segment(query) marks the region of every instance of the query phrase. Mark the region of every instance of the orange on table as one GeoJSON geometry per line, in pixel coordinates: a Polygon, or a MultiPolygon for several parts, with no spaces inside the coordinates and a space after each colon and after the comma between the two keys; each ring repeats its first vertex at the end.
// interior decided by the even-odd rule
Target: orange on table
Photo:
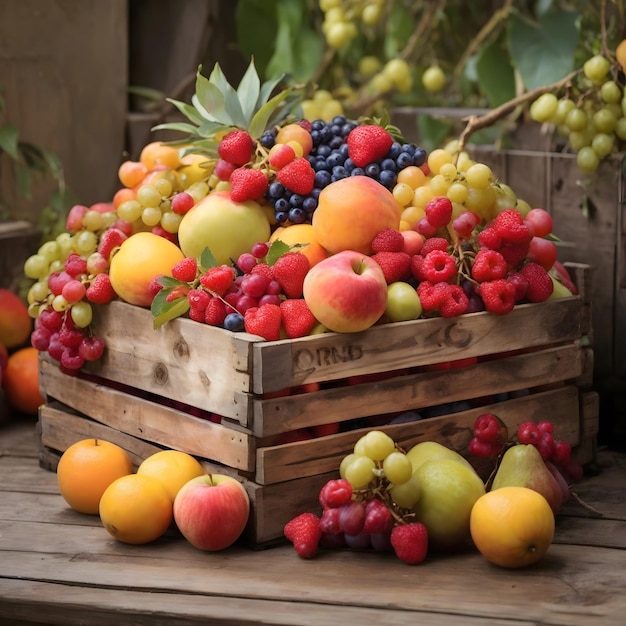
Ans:
{"type": "Polygon", "coordinates": [[[8,402],[15,409],[25,414],[36,416],[39,406],[46,402],[39,392],[39,375],[38,351],[33,347],[26,347],[10,353],[2,379],[2,386],[5,391],[8,402]]]}
{"type": "Polygon", "coordinates": [[[90,438],[78,441],[67,448],[60,458],[57,468],[57,479],[61,494],[70,507],[79,512],[87,514],[98,514],[101,496],[109,485],[118,478],[132,473],[133,469],[131,459],[125,450],[116,444],[100,439],[90,438]]]}
{"type": "Polygon", "coordinates": [[[117,540],[129,544],[144,544],[156,540],[167,530],[173,519],[173,502],[165,487],[155,478],[138,474],[130,474],[114,481],[104,492],[100,501],[99,511],[101,520],[108,533],[117,540]]]}
{"type": "Polygon", "coordinates": [[[270,243],[279,240],[290,246],[303,245],[296,249],[304,254],[309,260],[311,268],[320,261],[328,257],[328,253],[319,243],[316,238],[311,224],[295,224],[287,227],[280,227],[275,230],[270,237],[270,243]]]}
{"type": "Polygon", "coordinates": [[[545,553],[551,544],[554,535],[555,519],[551,508],[544,496],[531,489],[524,487],[511,486],[489,491],[478,499],[472,509],[470,519],[470,532],[475,545],[487,560],[494,564],[508,568],[522,568],[537,562],[545,553]]]}
{"type": "Polygon", "coordinates": [[[137,474],[154,477],[162,483],[173,501],[181,487],[190,480],[206,473],[203,467],[197,459],[187,453],[176,450],[162,450],[151,455],[142,461],[137,470],[137,474]]]}

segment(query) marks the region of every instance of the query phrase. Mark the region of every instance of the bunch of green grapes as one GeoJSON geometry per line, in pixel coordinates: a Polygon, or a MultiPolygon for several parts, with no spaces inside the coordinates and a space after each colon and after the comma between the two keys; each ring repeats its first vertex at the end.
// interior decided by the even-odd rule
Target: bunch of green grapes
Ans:
{"type": "Polygon", "coordinates": [[[626,138],[626,97],[617,64],[612,65],[611,61],[605,56],[598,54],[588,59],[584,64],[581,73],[573,83],[558,95],[551,92],[544,93],[531,104],[530,115],[535,122],[553,124],[559,134],[576,154],[577,165],[584,174],[590,175],[596,171],[602,159],[623,149],[626,138]]]}
{"type": "Polygon", "coordinates": [[[384,0],[319,0],[319,6],[324,15],[322,30],[327,43],[332,49],[340,49],[358,36],[360,26],[374,26],[380,22],[383,16],[385,7],[384,0]]]}

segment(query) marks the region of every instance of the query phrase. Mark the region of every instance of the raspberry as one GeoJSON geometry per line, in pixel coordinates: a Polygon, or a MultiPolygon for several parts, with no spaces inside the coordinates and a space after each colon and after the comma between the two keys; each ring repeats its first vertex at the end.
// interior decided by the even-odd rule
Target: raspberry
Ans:
{"type": "Polygon", "coordinates": [[[252,307],[246,310],[244,314],[244,323],[246,332],[263,337],[266,341],[275,341],[279,339],[282,319],[281,310],[279,306],[274,304],[264,304],[259,307],[252,307]]]}
{"type": "Polygon", "coordinates": [[[260,170],[241,167],[234,170],[231,175],[230,180],[231,187],[230,191],[231,199],[236,202],[244,202],[248,200],[256,200],[262,197],[265,193],[268,187],[268,180],[266,175],[260,170]]]}
{"type": "Polygon", "coordinates": [[[503,241],[498,250],[503,257],[511,267],[516,268],[526,259],[529,249],[529,243],[525,242],[513,243],[514,242],[503,241]]]}
{"type": "Polygon", "coordinates": [[[270,281],[274,280],[274,273],[273,268],[266,263],[258,263],[251,269],[250,273],[255,274],[260,274],[265,277],[268,285],[270,281]]]}
{"type": "Polygon", "coordinates": [[[352,486],[350,482],[344,479],[331,479],[320,489],[319,498],[320,505],[324,508],[334,508],[342,506],[351,500],[353,492],[352,486]]]}
{"type": "Polygon", "coordinates": [[[198,268],[196,260],[190,257],[188,257],[175,264],[172,268],[172,276],[178,280],[185,282],[191,282],[195,280],[198,268]]]}
{"type": "Polygon", "coordinates": [[[471,272],[474,279],[479,283],[504,278],[507,271],[507,263],[500,253],[494,250],[486,249],[481,249],[476,255],[471,272]]]}
{"type": "Polygon", "coordinates": [[[307,159],[299,156],[277,172],[277,180],[284,186],[296,194],[307,195],[313,190],[315,182],[315,172],[307,159]]]}
{"type": "Polygon", "coordinates": [[[232,284],[235,278],[235,272],[232,267],[225,265],[218,266],[208,269],[205,273],[201,274],[199,279],[201,284],[204,288],[217,295],[222,296],[226,293],[232,284]]]}
{"type": "Polygon", "coordinates": [[[497,236],[506,241],[516,243],[529,243],[532,237],[530,230],[521,214],[516,209],[506,209],[498,213],[492,225],[497,236]]]}
{"type": "Polygon", "coordinates": [[[254,146],[254,142],[249,133],[243,130],[233,130],[223,137],[218,146],[218,153],[221,159],[238,166],[242,166],[249,162],[251,157],[254,146]]]}
{"type": "Polygon", "coordinates": [[[399,230],[392,228],[386,228],[379,232],[372,241],[371,246],[374,253],[379,252],[401,252],[404,248],[404,238],[399,230]]]}
{"type": "Polygon", "coordinates": [[[115,248],[117,248],[128,238],[126,234],[117,228],[110,228],[101,235],[97,250],[109,262],[111,254],[115,248]]]}
{"type": "Polygon", "coordinates": [[[199,323],[205,323],[205,310],[197,308],[191,305],[188,312],[189,319],[199,323]]]}
{"type": "Polygon", "coordinates": [[[294,338],[307,336],[316,324],[316,320],[304,299],[286,299],[279,304],[282,318],[282,325],[288,338],[294,338]]]}
{"type": "Polygon", "coordinates": [[[191,309],[195,309],[196,310],[203,314],[211,298],[211,296],[205,291],[201,289],[192,289],[187,293],[187,298],[190,304],[191,309]]]}
{"type": "Polygon", "coordinates": [[[478,243],[481,247],[495,250],[499,250],[502,244],[502,240],[497,234],[494,228],[489,226],[482,230],[479,234],[477,239],[478,243]]]}
{"type": "Polygon", "coordinates": [[[108,274],[104,273],[96,275],[92,283],[87,289],[85,294],[88,300],[97,304],[105,304],[111,302],[117,295],[113,288],[108,274]]]}
{"type": "Polygon", "coordinates": [[[443,282],[434,284],[428,281],[423,281],[418,285],[417,292],[422,306],[425,311],[434,311],[438,310],[441,304],[445,301],[449,294],[449,289],[453,286],[448,283],[443,282]]]}
{"type": "Polygon", "coordinates": [[[421,272],[424,279],[432,283],[449,282],[456,276],[457,270],[455,258],[446,252],[439,250],[433,250],[426,255],[421,266],[421,272]]]}
{"type": "Polygon", "coordinates": [[[553,282],[548,273],[542,266],[534,262],[529,262],[520,269],[522,276],[528,280],[528,286],[526,294],[526,299],[531,302],[542,302],[548,299],[552,293],[554,288],[553,282]]]}
{"type": "Polygon", "coordinates": [[[541,434],[535,423],[530,420],[528,420],[521,423],[518,427],[517,436],[519,443],[534,445],[539,441],[541,434]]]}
{"type": "Polygon", "coordinates": [[[79,255],[75,253],[71,253],[64,261],[64,269],[67,274],[73,278],[87,273],[87,265],[86,260],[79,255]]]}
{"type": "Polygon", "coordinates": [[[423,245],[420,251],[421,256],[426,256],[430,251],[436,250],[447,251],[449,244],[448,240],[442,237],[432,237],[425,240],[423,245]]]}
{"type": "Polygon", "coordinates": [[[386,281],[388,285],[392,283],[409,279],[411,275],[411,256],[404,252],[397,252],[381,251],[375,253],[372,257],[382,269],[386,281]]]}
{"type": "Polygon", "coordinates": [[[296,551],[301,558],[312,558],[317,552],[322,533],[320,526],[320,519],[314,513],[302,513],[288,522],[284,528],[284,534],[287,539],[292,542],[296,551]]]}
{"type": "Polygon", "coordinates": [[[451,285],[447,295],[439,307],[439,311],[442,317],[455,317],[465,313],[469,305],[469,299],[460,285],[451,285]]]}
{"type": "Polygon", "coordinates": [[[480,284],[479,289],[479,293],[488,312],[499,315],[504,315],[511,312],[515,304],[515,286],[505,279],[499,279],[492,281],[487,281],[480,284]]]}
{"type": "Polygon", "coordinates": [[[369,164],[382,159],[387,153],[393,144],[393,140],[390,134],[383,127],[376,125],[360,125],[353,129],[347,137],[348,155],[357,167],[364,167],[369,164]]]}
{"type": "Polygon", "coordinates": [[[160,290],[163,289],[163,285],[161,285],[159,281],[163,274],[158,275],[153,277],[150,281],[147,288],[148,293],[151,297],[153,299],[160,290]]]}
{"type": "Polygon", "coordinates": [[[444,196],[437,196],[429,201],[425,206],[424,209],[428,222],[436,229],[442,228],[450,222],[453,208],[450,200],[444,196]]]}
{"type": "Polygon", "coordinates": [[[227,313],[227,308],[223,301],[219,298],[215,297],[211,297],[204,311],[204,319],[207,324],[215,326],[222,326],[227,313]]]}
{"type": "Polygon", "coordinates": [[[416,564],[420,563],[426,558],[428,550],[428,533],[425,525],[420,522],[412,522],[414,523],[398,525],[393,528],[391,534],[391,543],[397,557],[408,564],[416,564]]]}
{"type": "Polygon", "coordinates": [[[310,268],[310,263],[307,257],[301,252],[292,251],[284,254],[276,260],[272,267],[273,277],[277,280],[281,287],[284,294],[291,299],[299,299],[302,295],[304,279],[310,268]]]}
{"type": "Polygon", "coordinates": [[[495,415],[488,413],[483,413],[476,418],[473,429],[476,437],[482,441],[489,443],[493,443],[499,438],[501,426],[495,415]]]}

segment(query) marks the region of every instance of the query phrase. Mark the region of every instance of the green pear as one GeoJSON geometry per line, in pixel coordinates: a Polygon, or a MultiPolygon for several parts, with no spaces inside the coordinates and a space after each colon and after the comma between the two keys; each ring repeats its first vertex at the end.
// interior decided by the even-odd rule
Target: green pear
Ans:
{"type": "Polygon", "coordinates": [[[546,465],[541,455],[535,446],[524,444],[517,444],[508,449],[503,456],[493,481],[491,490],[509,486],[520,486],[530,488],[544,496],[555,514],[557,514],[563,502],[563,494],[560,486],[546,465]]]}
{"type": "Polygon", "coordinates": [[[417,519],[427,527],[429,540],[435,548],[452,549],[463,546],[470,538],[470,514],[475,501],[485,493],[485,487],[482,480],[471,466],[450,458],[441,458],[425,461],[414,471],[413,478],[420,486],[420,498],[413,508],[417,519]]]}
{"type": "Polygon", "coordinates": [[[458,461],[473,469],[470,463],[461,455],[455,451],[445,446],[434,441],[425,441],[417,444],[410,449],[406,455],[412,465],[414,471],[426,461],[440,459],[444,458],[458,461]]]}

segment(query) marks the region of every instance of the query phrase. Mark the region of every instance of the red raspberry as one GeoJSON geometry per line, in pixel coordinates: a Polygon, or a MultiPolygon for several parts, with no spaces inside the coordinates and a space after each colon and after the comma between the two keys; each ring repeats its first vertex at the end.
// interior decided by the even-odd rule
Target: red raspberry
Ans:
{"type": "Polygon", "coordinates": [[[157,293],[163,289],[163,285],[161,285],[159,281],[163,274],[159,274],[151,279],[148,285],[147,290],[153,300],[157,293]]]}
{"type": "Polygon", "coordinates": [[[320,521],[319,517],[312,513],[302,513],[288,522],[284,528],[284,534],[287,539],[292,542],[296,551],[301,558],[312,558],[317,552],[322,533],[320,526],[320,521]]]}
{"type": "Polygon", "coordinates": [[[189,319],[199,323],[205,323],[205,310],[197,308],[191,305],[188,312],[189,319]]]}
{"type": "Polygon", "coordinates": [[[190,257],[187,257],[173,266],[172,271],[172,276],[178,280],[185,282],[191,282],[196,279],[198,268],[196,260],[190,257]]]}
{"type": "Polygon", "coordinates": [[[264,304],[259,307],[252,307],[246,310],[244,314],[244,323],[246,332],[263,337],[266,341],[275,341],[279,339],[282,320],[281,310],[279,306],[274,304],[264,304]]]}
{"type": "Polygon", "coordinates": [[[481,247],[490,249],[497,250],[501,247],[502,243],[501,238],[497,234],[494,228],[489,226],[482,230],[479,234],[477,239],[478,243],[481,247]]]}
{"type": "Polygon", "coordinates": [[[347,137],[348,155],[357,167],[364,167],[369,164],[381,159],[387,154],[393,143],[393,139],[389,133],[383,127],[376,125],[360,125],[353,129],[347,137]]]}
{"type": "Polygon", "coordinates": [[[499,315],[504,315],[511,312],[515,304],[515,286],[505,279],[498,279],[493,281],[487,281],[480,284],[478,291],[488,312],[499,315]]]}
{"type": "Polygon", "coordinates": [[[231,286],[235,278],[235,269],[226,265],[219,266],[208,269],[205,273],[201,274],[199,279],[202,286],[209,291],[217,295],[222,296],[226,293],[231,286]]]}
{"type": "Polygon", "coordinates": [[[423,245],[420,251],[421,256],[426,256],[430,251],[436,250],[447,251],[449,244],[448,240],[442,237],[432,237],[425,240],[423,245]]]}
{"type": "Polygon", "coordinates": [[[518,427],[517,436],[519,443],[529,445],[534,445],[539,441],[541,434],[534,421],[528,420],[521,423],[518,427]]]}
{"type": "Polygon", "coordinates": [[[445,282],[449,282],[457,275],[457,270],[455,258],[446,252],[439,250],[433,250],[426,255],[421,266],[421,272],[423,275],[423,279],[433,283],[445,282]]]}
{"type": "Polygon", "coordinates": [[[97,304],[105,304],[111,302],[117,295],[113,288],[108,274],[104,273],[96,275],[92,283],[87,289],[85,294],[88,300],[97,304]]]}
{"type": "Polygon", "coordinates": [[[85,259],[78,254],[72,253],[64,260],[64,269],[67,274],[73,278],[75,278],[83,274],[87,274],[87,264],[85,259]]]}
{"type": "Polygon", "coordinates": [[[504,278],[507,272],[507,263],[500,253],[494,250],[486,249],[481,249],[476,255],[471,272],[474,279],[480,283],[487,281],[504,278]]]}
{"type": "Polygon", "coordinates": [[[497,214],[492,226],[497,236],[504,240],[515,243],[529,243],[532,237],[529,227],[525,222],[521,214],[516,209],[506,209],[497,214]]]}
{"type": "Polygon", "coordinates": [[[256,200],[263,197],[268,187],[268,179],[264,172],[254,169],[241,167],[234,170],[231,175],[230,180],[231,187],[230,192],[231,199],[236,202],[244,202],[248,200],[256,200]]]}
{"type": "Polygon", "coordinates": [[[542,266],[534,262],[529,262],[520,269],[522,276],[528,280],[528,286],[526,294],[526,299],[531,302],[542,302],[548,299],[552,293],[554,288],[553,282],[548,273],[542,266]]]}
{"type": "Polygon", "coordinates": [[[297,299],[302,296],[304,279],[310,268],[310,263],[307,257],[301,252],[292,251],[284,254],[276,260],[272,267],[273,276],[279,283],[283,292],[288,298],[297,299]]]}
{"type": "Polygon", "coordinates": [[[316,324],[316,320],[304,299],[288,299],[281,302],[280,306],[282,325],[288,338],[295,338],[307,336],[316,324]]]}
{"type": "Polygon", "coordinates": [[[444,282],[434,284],[428,281],[422,281],[417,288],[417,292],[422,306],[425,311],[436,311],[446,299],[449,294],[449,289],[453,286],[448,283],[444,282]]]}
{"type": "Polygon", "coordinates": [[[420,522],[415,522],[408,524],[403,524],[395,526],[392,530],[390,539],[396,556],[403,561],[409,564],[419,564],[426,558],[428,551],[428,533],[425,525],[420,522]]]}
{"type": "Polygon", "coordinates": [[[324,508],[334,508],[342,506],[351,500],[353,492],[353,490],[350,482],[344,479],[331,479],[320,489],[319,498],[320,505],[324,508]]]}
{"type": "Polygon", "coordinates": [[[381,251],[375,253],[372,257],[382,269],[386,281],[388,285],[394,282],[408,280],[411,275],[411,256],[404,252],[397,252],[381,251]]]}
{"type": "Polygon", "coordinates": [[[446,318],[455,317],[463,314],[467,311],[469,304],[469,300],[462,287],[456,284],[454,285],[450,285],[447,296],[439,306],[439,312],[441,316],[446,318]]]}
{"type": "Polygon", "coordinates": [[[225,303],[219,298],[215,297],[211,297],[204,311],[205,318],[205,322],[210,325],[217,326],[222,326],[227,313],[228,313],[225,303]]]}
{"type": "Polygon", "coordinates": [[[374,253],[383,251],[386,252],[401,252],[404,248],[404,238],[398,229],[391,228],[386,228],[379,232],[372,241],[371,246],[374,253]]]}
{"type": "Polygon", "coordinates": [[[194,309],[203,314],[211,298],[210,294],[202,289],[192,289],[188,292],[187,297],[191,308],[194,309]]]}
{"type": "Polygon", "coordinates": [[[520,242],[516,243],[505,241],[504,240],[498,250],[507,262],[511,268],[516,268],[526,259],[529,249],[529,242],[520,242]]]}
{"type": "Polygon", "coordinates": [[[277,172],[277,180],[287,188],[293,192],[302,195],[307,195],[313,190],[315,181],[315,172],[307,159],[303,157],[298,157],[277,172]]]}
{"type": "Polygon", "coordinates": [[[451,221],[453,207],[451,202],[446,196],[437,196],[432,199],[425,205],[424,210],[428,221],[436,230],[445,226],[451,221]]]}
{"type": "Polygon", "coordinates": [[[268,285],[270,281],[274,280],[274,273],[273,268],[263,261],[262,263],[258,263],[251,269],[250,273],[255,274],[260,274],[265,277],[268,285]]]}
{"type": "Polygon", "coordinates": [[[254,142],[249,133],[243,130],[234,130],[225,135],[218,145],[218,153],[221,159],[238,166],[244,165],[250,161],[254,146],[254,142]]]}

